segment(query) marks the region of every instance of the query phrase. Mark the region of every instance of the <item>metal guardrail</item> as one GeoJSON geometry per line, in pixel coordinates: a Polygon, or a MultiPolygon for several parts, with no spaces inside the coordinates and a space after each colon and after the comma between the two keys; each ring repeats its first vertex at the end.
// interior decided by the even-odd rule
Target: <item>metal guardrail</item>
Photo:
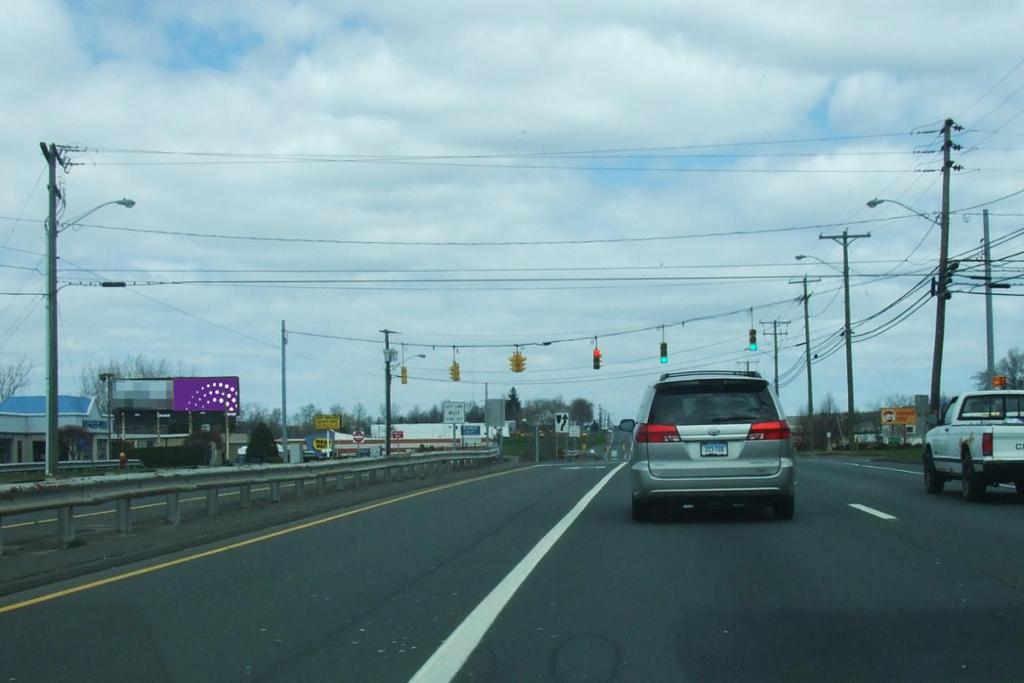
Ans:
{"type": "MultiPolygon", "coordinates": [[[[317,494],[326,494],[328,480],[333,480],[335,490],[344,490],[347,481],[353,487],[391,480],[396,477],[421,476],[456,470],[500,459],[497,449],[476,452],[454,451],[410,458],[317,461],[299,464],[246,465],[118,474],[101,477],[86,477],[0,485],[0,518],[46,510],[57,510],[59,543],[65,548],[75,540],[73,509],[78,506],[91,506],[111,502],[117,502],[117,530],[127,534],[131,528],[131,499],[166,494],[166,518],[172,524],[180,524],[179,497],[184,492],[207,491],[207,515],[218,515],[220,488],[238,488],[242,508],[250,508],[252,485],[269,484],[272,503],[281,501],[281,483],[295,483],[296,497],[304,497],[306,481],[315,481],[317,494]]],[[[4,549],[0,531],[0,555],[4,549]]]]}
{"type": "MultiPolygon", "coordinates": [[[[121,465],[118,459],[101,459],[99,460],[61,460],[58,465],[58,471],[81,470],[97,470],[116,469],[121,465]]],[[[24,472],[45,471],[45,462],[29,462],[27,463],[0,463],[0,473],[11,472],[24,472]]],[[[126,464],[127,468],[141,468],[145,466],[140,459],[128,459],[126,464]]]]}

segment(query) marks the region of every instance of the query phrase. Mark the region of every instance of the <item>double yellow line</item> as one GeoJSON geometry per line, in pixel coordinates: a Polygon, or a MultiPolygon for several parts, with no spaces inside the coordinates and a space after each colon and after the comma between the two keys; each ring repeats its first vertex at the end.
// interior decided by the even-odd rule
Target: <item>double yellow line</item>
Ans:
{"type": "Polygon", "coordinates": [[[0,606],[0,614],[10,612],[140,576],[270,540],[282,536],[318,526],[361,513],[421,496],[467,484],[523,471],[531,468],[517,468],[500,472],[480,476],[423,489],[291,526],[276,531],[220,546],[186,556],[140,568],[6,605],[0,606]]]}

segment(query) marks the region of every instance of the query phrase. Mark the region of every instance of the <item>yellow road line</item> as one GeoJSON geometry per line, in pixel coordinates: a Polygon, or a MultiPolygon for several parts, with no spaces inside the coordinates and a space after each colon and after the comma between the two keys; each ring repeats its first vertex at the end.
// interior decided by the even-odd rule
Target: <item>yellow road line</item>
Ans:
{"type": "Polygon", "coordinates": [[[191,555],[133,570],[0,607],[0,614],[13,611],[107,585],[237,549],[324,524],[364,512],[435,492],[487,479],[527,470],[533,468],[516,468],[437,486],[412,492],[350,510],[334,514],[258,536],[214,548],[191,555]]]}

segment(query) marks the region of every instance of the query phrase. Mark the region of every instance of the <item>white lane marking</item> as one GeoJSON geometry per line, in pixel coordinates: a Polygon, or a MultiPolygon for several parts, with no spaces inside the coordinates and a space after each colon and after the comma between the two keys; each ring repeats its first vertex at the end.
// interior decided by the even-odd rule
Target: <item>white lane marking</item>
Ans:
{"type": "Polygon", "coordinates": [[[410,680],[410,683],[435,683],[439,681],[452,681],[508,602],[544,557],[592,500],[625,464],[623,463],[614,468],[577,502],[575,506],[554,526],[539,541],[483,600],[473,610],[439,647],[410,680]]]}
{"type": "Polygon", "coordinates": [[[884,520],[896,520],[896,517],[887,513],[878,510],[859,503],[849,503],[849,507],[856,509],[884,520]]]}
{"type": "Polygon", "coordinates": [[[836,464],[869,469],[883,470],[888,471],[897,472],[920,476],[922,473],[919,471],[908,470],[896,468],[871,465],[841,461],[828,462],[828,461],[821,461],[830,464],[836,464]]]}
{"type": "Polygon", "coordinates": [[[560,469],[567,470],[604,470],[609,467],[605,465],[585,465],[583,466],[565,466],[560,469]]]}

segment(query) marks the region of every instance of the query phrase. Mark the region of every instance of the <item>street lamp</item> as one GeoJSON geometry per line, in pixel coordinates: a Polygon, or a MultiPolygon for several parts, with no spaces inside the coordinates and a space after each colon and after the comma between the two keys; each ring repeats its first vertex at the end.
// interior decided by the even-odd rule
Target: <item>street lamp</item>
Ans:
{"type": "Polygon", "coordinates": [[[948,175],[944,174],[943,212],[939,214],[938,218],[934,218],[896,200],[874,198],[866,203],[869,208],[875,208],[884,203],[894,203],[940,227],[940,252],[937,272],[935,336],[934,341],[929,406],[932,417],[937,423],[939,413],[941,372],[944,342],[945,312],[947,293],[945,289],[948,271],[948,179],[948,175]]]}
{"type": "Polygon", "coordinates": [[[793,257],[798,261],[806,259],[812,259],[823,265],[824,265],[832,269],[841,274],[843,271],[832,264],[825,261],[815,256],[811,255],[804,254],[800,254],[793,257]]]}
{"type": "MultiPolygon", "coordinates": [[[[84,218],[106,206],[115,204],[128,208],[134,207],[136,201],[125,198],[105,202],[91,209],[72,220],[65,223],[62,229],[57,221],[54,200],[51,195],[50,214],[46,224],[47,245],[46,256],[47,260],[46,323],[47,376],[46,403],[45,477],[56,477],[59,458],[59,443],[58,424],[59,420],[58,393],[57,289],[57,236],[61,231],[74,226],[84,218]]],[[[49,155],[51,176],[50,181],[51,189],[56,187],[55,166],[49,155]]]]}

